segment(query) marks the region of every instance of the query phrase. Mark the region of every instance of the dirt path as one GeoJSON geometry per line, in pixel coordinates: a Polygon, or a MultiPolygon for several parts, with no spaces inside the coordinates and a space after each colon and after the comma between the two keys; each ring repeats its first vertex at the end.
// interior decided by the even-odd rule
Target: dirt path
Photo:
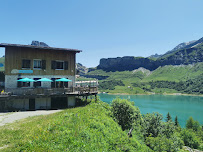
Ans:
{"type": "Polygon", "coordinates": [[[0,113],[0,126],[2,126],[8,123],[11,123],[16,121],[22,119],[29,117],[40,115],[46,115],[54,113],[61,111],[63,110],[40,110],[38,111],[32,111],[16,112],[4,113],[0,113]]]}

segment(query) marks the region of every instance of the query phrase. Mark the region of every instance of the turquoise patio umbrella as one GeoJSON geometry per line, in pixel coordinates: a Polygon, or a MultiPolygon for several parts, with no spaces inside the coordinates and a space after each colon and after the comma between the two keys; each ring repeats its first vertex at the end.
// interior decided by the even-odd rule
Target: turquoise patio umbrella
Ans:
{"type": "Polygon", "coordinates": [[[47,82],[53,82],[53,81],[47,78],[42,78],[36,81],[47,82]]]}
{"type": "Polygon", "coordinates": [[[23,78],[21,79],[16,81],[25,82],[34,82],[35,80],[28,78],[23,78]]]}
{"type": "Polygon", "coordinates": [[[60,79],[55,80],[58,81],[66,82],[73,81],[66,78],[62,78],[60,79]]]}

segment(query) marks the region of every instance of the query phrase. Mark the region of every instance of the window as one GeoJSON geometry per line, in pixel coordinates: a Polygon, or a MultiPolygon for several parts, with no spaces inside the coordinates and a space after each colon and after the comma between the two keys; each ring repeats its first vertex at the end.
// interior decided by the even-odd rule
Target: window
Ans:
{"type": "Polygon", "coordinates": [[[22,68],[27,68],[28,70],[31,66],[31,61],[26,59],[23,59],[22,62],[22,68]]]}
{"type": "Polygon", "coordinates": [[[41,69],[42,67],[42,60],[34,60],[33,63],[33,68],[37,69],[41,69]]]}
{"type": "MultiPolygon", "coordinates": [[[[30,82],[24,82],[18,81],[17,83],[17,87],[20,87],[18,88],[23,87],[30,87],[30,82]]],[[[23,78],[18,78],[18,80],[19,80],[23,78]]]]}
{"type": "Polygon", "coordinates": [[[36,88],[41,87],[41,81],[36,81],[40,79],[41,78],[34,78],[35,82],[34,81],[33,86],[36,88]]]}
{"type": "Polygon", "coordinates": [[[54,81],[61,78],[52,78],[50,79],[54,82],[51,82],[51,88],[65,88],[63,87],[68,88],[68,82],[54,81]]]}
{"type": "Polygon", "coordinates": [[[64,69],[64,62],[62,61],[56,61],[56,69],[64,69]]]}
{"type": "Polygon", "coordinates": [[[56,69],[60,70],[60,69],[64,70],[68,70],[68,61],[52,61],[51,64],[52,69],[56,69]]]}
{"type": "Polygon", "coordinates": [[[58,81],[54,81],[61,78],[52,78],[51,80],[54,82],[51,82],[51,88],[63,88],[63,82],[58,81]]]}

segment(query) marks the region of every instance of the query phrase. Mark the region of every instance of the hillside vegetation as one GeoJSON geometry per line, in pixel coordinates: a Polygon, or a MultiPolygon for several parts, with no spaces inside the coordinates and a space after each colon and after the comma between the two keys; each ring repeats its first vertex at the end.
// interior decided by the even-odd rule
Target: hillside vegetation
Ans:
{"type": "Polygon", "coordinates": [[[183,65],[175,66],[169,65],[162,67],[160,67],[153,71],[145,70],[147,69],[142,68],[132,71],[125,71],[107,72],[102,70],[98,70],[92,71],[86,74],[88,78],[89,77],[99,78],[103,77],[104,79],[99,80],[99,88],[100,92],[118,93],[139,94],[162,93],[174,93],[197,94],[203,94],[203,62],[189,65],[183,65]]]}
{"type": "Polygon", "coordinates": [[[108,151],[145,152],[157,151],[160,152],[165,151],[170,152],[183,151],[182,146],[188,146],[192,148],[203,150],[203,127],[191,117],[186,124],[186,128],[180,128],[177,116],[174,122],[168,112],[165,123],[162,115],[158,113],[150,113],[143,115],[141,115],[139,108],[134,106],[133,103],[127,100],[115,98],[110,105],[101,101],[92,102],[85,106],[71,109],[67,109],[61,112],[45,116],[41,116],[31,117],[16,123],[10,124],[0,128],[0,150],[3,151],[48,151],[67,151],[78,152],[85,151],[83,152],[95,151],[110,152],[108,151]]]}
{"type": "Polygon", "coordinates": [[[4,127],[0,127],[0,147],[6,147],[0,150],[5,151],[39,151],[37,152],[46,151],[67,151],[78,152],[105,151],[105,152],[112,151],[149,151],[149,149],[136,135],[131,138],[128,137],[126,132],[122,130],[120,126],[116,123],[110,115],[109,105],[102,102],[92,103],[84,107],[80,107],[71,109],[64,110],[64,111],[46,116],[38,116],[26,119],[21,121],[17,123],[11,124],[4,127]]]}

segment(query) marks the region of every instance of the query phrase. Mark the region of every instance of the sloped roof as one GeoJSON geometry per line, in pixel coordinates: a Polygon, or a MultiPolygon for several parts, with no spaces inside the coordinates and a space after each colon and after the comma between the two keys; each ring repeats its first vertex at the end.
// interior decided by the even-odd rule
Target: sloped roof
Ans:
{"type": "Polygon", "coordinates": [[[48,47],[37,46],[33,45],[27,45],[15,44],[1,43],[0,42],[0,47],[6,47],[4,48],[9,47],[13,47],[26,48],[39,49],[50,50],[54,50],[67,51],[79,53],[83,51],[81,50],[76,49],[62,48],[48,47]]]}

